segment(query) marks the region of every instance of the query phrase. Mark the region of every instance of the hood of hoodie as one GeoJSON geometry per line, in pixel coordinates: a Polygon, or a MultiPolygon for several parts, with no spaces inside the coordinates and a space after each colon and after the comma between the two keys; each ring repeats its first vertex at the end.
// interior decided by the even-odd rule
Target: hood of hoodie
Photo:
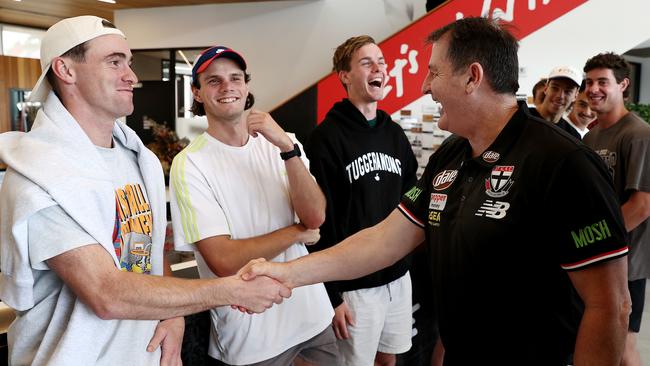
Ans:
{"type": "MultiPolygon", "coordinates": [[[[41,198],[24,196],[20,199],[27,201],[41,199],[41,202],[30,202],[29,206],[35,209],[47,207],[47,205],[57,204],[86,230],[99,243],[108,248],[112,248],[112,237],[113,225],[105,225],[114,221],[115,215],[115,194],[110,170],[93,143],[54,93],[51,91],[41,110],[39,110],[32,129],[29,133],[17,132],[9,132],[0,135],[0,161],[42,190],[41,198]],[[48,196],[49,202],[42,198],[48,196]]],[[[116,121],[113,130],[113,137],[118,140],[127,148],[135,152],[142,172],[143,180],[151,203],[164,202],[165,196],[162,171],[159,161],[152,152],[146,149],[134,131],[121,122],[116,121]]],[[[154,225],[164,227],[166,223],[165,207],[161,206],[154,213],[154,225]]],[[[112,252],[115,262],[120,264],[112,252]]]]}

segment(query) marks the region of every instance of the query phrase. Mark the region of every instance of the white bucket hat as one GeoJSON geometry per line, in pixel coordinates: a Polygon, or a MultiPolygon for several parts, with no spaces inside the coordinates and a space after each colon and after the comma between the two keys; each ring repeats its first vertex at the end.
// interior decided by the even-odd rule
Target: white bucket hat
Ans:
{"type": "Polygon", "coordinates": [[[49,28],[42,40],[40,52],[40,60],[42,72],[29,97],[29,101],[34,102],[44,102],[48,95],[51,88],[46,76],[50,68],[53,59],[62,55],[74,47],[99,36],[112,34],[119,35],[125,38],[124,34],[107,20],[94,16],[80,16],[61,20],[49,28]]]}
{"type": "Polygon", "coordinates": [[[574,67],[570,66],[559,66],[552,69],[548,77],[548,80],[559,78],[565,78],[570,80],[574,82],[578,87],[581,85],[583,78],[583,73],[578,69],[574,67]]]}

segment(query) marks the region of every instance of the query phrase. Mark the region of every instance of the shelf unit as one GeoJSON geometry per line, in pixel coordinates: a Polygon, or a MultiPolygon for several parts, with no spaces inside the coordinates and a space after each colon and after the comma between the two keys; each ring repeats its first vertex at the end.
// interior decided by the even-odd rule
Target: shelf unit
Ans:
{"type": "Polygon", "coordinates": [[[428,162],[430,157],[450,134],[449,132],[441,130],[438,126],[438,121],[440,117],[440,106],[437,104],[428,104],[422,106],[422,112],[415,114],[411,108],[405,108],[399,111],[396,119],[405,132],[410,142],[415,156],[418,162],[417,178],[420,178],[428,162]]]}

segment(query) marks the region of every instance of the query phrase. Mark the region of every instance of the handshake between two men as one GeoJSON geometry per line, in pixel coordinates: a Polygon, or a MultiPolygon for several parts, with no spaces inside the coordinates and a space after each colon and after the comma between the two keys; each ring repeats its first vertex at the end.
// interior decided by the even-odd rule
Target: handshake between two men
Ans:
{"type": "MultiPolygon", "coordinates": [[[[293,288],[301,286],[289,280],[289,270],[284,265],[288,263],[267,262],[265,258],[258,258],[250,261],[239,270],[232,278],[237,281],[244,281],[237,292],[237,297],[238,301],[234,301],[231,307],[250,314],[257,313],[261,313],[270,308],[275,304],[281,304],[285,298],[290,298],[293,288]]],[[[305,230],[303,226],[303,232],[301,238],[305,245],[312,245],[319,241],[320,236],[318,229],[309,229],[305,230]]],[[[296,224],[292,226],[302,226],[301,224],[296,224]]]]}

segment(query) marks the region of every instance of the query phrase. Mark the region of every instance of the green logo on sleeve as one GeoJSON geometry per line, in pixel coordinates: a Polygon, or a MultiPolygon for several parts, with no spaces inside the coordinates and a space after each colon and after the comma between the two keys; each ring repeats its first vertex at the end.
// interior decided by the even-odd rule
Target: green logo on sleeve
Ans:
{"type": "Polygon", "coordinates": [[[418,188],[415,186],[404,195],[414,203],[422,192],[422,189],[418,188]]]}
{"type": "Polygon", "coordinates": [[[602,220],[598,222],[580,229],[579,229],[577,233],[575,231],[571,231],[572,238],[577,248],[585,247],[595,242],[611,237],[611,233],[607,225],[606,220],[602,220]]]}

